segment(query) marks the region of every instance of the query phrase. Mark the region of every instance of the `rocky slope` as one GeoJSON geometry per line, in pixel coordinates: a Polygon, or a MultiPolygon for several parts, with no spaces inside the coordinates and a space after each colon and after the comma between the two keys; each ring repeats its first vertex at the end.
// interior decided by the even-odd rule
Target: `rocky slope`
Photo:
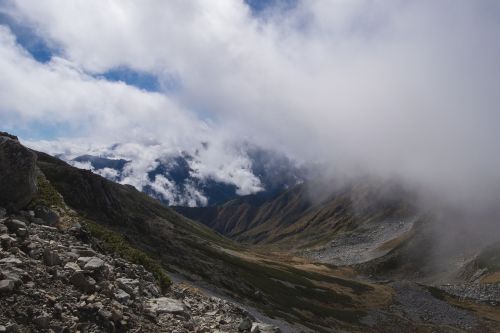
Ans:
{"type": "Polygon", "coordinates": [[[100,252],[98,243],[78,224],[70,228],[47,226],[52,221],[36,218],[33,211],[21,211],[17,214],[0,217],[0,238],[2,247],[0,257],[0,331],[13,332],[31,332],[40,331],[63,332],[120,332],[131,331],[154,332],[235,332],[242,329],[257,331],[276,332],[275,328],[269,325],[252,322],[245,310],[221,299],[209,297],[186,285],[174,285],[162,291],[153,274],[140,265],[133,264],[119,257],[100,252]]]}

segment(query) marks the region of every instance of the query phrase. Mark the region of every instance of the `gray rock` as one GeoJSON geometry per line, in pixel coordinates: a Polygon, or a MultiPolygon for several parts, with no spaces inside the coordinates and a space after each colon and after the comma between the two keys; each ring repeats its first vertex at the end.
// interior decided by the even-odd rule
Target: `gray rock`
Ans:
{"type": "Polygon", "coordinates": [[[98,315],[103,319],[108,320],[112,319],[112,313],[110,311],[103,309],[101,309],[98,311],[98,315]]]}
{"type": "Polygon", "coordinates": [[[281,332],[279,328],[273,325],[266,324],[260,323],[253,323],[251,331],[253,333],[279,333],[281,332]]]}
{"type": "Polygon", "coordinates": [[[81,267],[83,268],[86,264],[86,263],[90,261],[93,257],[79,257],[77,260],[77,264],[81,267]]]}
{"type": "Polygon", "coordinates": [[[103,260],[97,257],[92,257],[91,259],[86,262],[83,268],[84,268],[84,270],[92,272],[102,269],[104,267],[105,263],[103,260]]]}
{"type": "Polygon", "coordinates": [[[119,287],[126,291],[127,293],[132,294],[138,294],[139,281],[135,279],[123,278],[117,278],[116,281],[119,287]]]}
{"type": "Polygon", "coordinates": [[[25,207],[33,198],[37,191],[36,180],[36,163],[37,157],[35,153],[20,144],[16,137],[0,132],[0,189],[0,205],[10,210],[16,211],[25,207]]]}
{"type": "Polygon", "coordinates": [[[19,326],[16,324],[10,324],[6,326],[6,332],[9,333],[15,333],[19,332],[19,326]]]}
{"type": "Polygon", "coordinates": [[[0,325],[0,333],[5,333],[7,329],[6,328],[4,325],[0,325]]]}
{"type": "Polygon", "coordinates": [[[96,252],[89,248],[84,246],[75,246],[71,247],[71,252],[75,253],[80,257],[94,257],[96,254],[96,252]]]}
{"type": "Polygon", "coordinates": [[[159,290],[154,283],[146,283],[144,286],[143,290],[146,295],[146,296],[153,297],[160,297],[161,295],[159,290]]]}
{"type": "Polygon", "coordinates": [[[144,305],[144,309],[150,314],[155,315],[155,316],[162,313],[183,314],[185,313],[185,309],[184,305],[182,301],[170,298],[165,297],[156,298],[147,300],[144,305]]]}
{"type": "Polygon", "coordinates": [[[62,263],[62,261],[60,257],[55,251],[47,249],[45,249],[43,254],[44,262],[47,266],[52,266],[61,265],[62,263]]]}
{"type": "Polygon", "coordinates": [[[21,276],[26,273],[23,270],[16,267],[9,267],[6,269],[1,271],[1,276],[5,279],[10,280],[14,282],[16,287],[21,286],[22,282],[21,276]]]}
{"type": "Polygon", "coordinates": [[[116,300],[121,303],[124,304],[128,303],[128,302],[130,299],[130,295],[126,292],[123,290],[118,288],[114,293],[113,295],[116,300]]]}
{"type": "Polygon", "coordinates": [[[15,257],[8,257],[0,260],[0,264],[9,265],[19,266],[23,264],[23,262],[17,258],[15,257]]]}
{"type": "Polygon", "coordinates": [[[52,226],[58,223],[60,219],[58,213],[51,209],[45,206],[37,206],[35,209],[34,214],[35,212],[35,217],[43,221],[43,224],[47,225],[52,226]]]}
{"type": "Polygon", "coordinates": [[[15,219],[9,219],[5,221],[5,224],[10,232],[15,233],[17,233],[18,229],[22,228],[26,229],[27,227],[26,223],[22,221],[15,219]]]}
{"type": "Polygon", "coordinates": [[[122,320],[123,318],[123,314],[120,310],[113,308],[111,311],[112,316],[112,320],[115,322],[118,322],[122,320]]]}
{"type": "Polygon", "coordinates": [[[96,281],[90,277],[86,276],[83,272],[79,271],[81,272],[76,272],[71,276],[70,281],[76,288],[86,293],[90,293],[94,292],[95,288],[96,281]]]}
{"type": "Polygon", "coordinates": [[[16,285],[14,281],[9,279],[5,279],[0,281],[0,294],[4,294],[12,292],[15,288],[16,285]]]}
{"type": "Polygon", "coordinates": [[[20,238],[24,238],[28,236],[28,230],[25,228],[19,228],[16,232],[17,236],[22,237],[20,238]]]}
{"type": "Polygon", "coordinates": [[[44,313],[43,314],[33,319],[33,322],[38,328],[43,329],[48,329],[50,324],[51,317],[48,314],[44,313]]]}
{"type": "Polygon", "coordinates": [[[252,321],[248,318],[246,318],[242,320],[239,325],[238,328],[239,331],[250,331],[252,327],[252,321]]]}
{"type": "Polygon", "coordinates": [[[260,326],[254,325],[251,330],[251,333],[261,333],[261,331],[259,327],[260,326]]]}
{"type": "Polygon", "coordinates": [[[69,262],[65,264],[64,269],[65,270],[69,271],[74,273],[75,272],[81,271],[81,269],[79,265],[73,262],[69,262]]]}
{"type": "Polygon", "coordinates": [[[0,218],[4,218],[6,216],[7,212],[5,208],[1,207],[0,208],[0,218]]]}
{"type": "Polygon", "coordinates": [[[4,250],[8,250],[10,248],[15,244],[16,241],[17,240],[6,234],[2,234],[4,235],[0,235],[0,241],[1,245],[4,250]]]}

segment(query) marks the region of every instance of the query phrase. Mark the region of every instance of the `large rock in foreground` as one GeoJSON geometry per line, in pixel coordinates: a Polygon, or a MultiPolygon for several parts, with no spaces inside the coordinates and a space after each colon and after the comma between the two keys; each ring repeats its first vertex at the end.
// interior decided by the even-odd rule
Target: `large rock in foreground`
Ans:
{"type": "Polygon", "coordinates": [[[32,199],[36,192],[36,175],[35,168],[37,159],[36,154],[20,144],[16,137],[0,131],[0,206],[3,206],[10,210],[16,211],[26,206],[32,199]]]}

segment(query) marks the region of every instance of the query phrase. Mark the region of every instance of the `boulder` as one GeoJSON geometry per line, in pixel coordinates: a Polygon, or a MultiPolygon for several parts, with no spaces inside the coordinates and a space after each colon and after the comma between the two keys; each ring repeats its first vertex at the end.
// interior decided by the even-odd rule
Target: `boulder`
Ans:
{"type": "Polygon", "coordinates": [[[252,333],[279,333],[281,332],[279,328],[273,325],[266,324],[260,323],[253,323],[251,330],[252,333]]]}
{"type": "Polygon", "coordinates": [[[46,225],[52,226],[58,223],[60,219],[58,213],[51,209],[45,206],[37,206],[34,211],[37,221],[41,221],[46,225]]]}
{"type": "Polygon", "coordinates": [[[121,289],[117,289],[114,293],[113,295],[116,300],[120,303],[125,304],[127,304],[130,299],[130,295],[128,293],[121,289]]]}
{"type": "Polygon", "coordinates": [[[1,270],[0,273],[3,279],[9,280],[13,281],[16,286],[16,287],[21,285],[22,283],[22,276],[26,274],[27,273],[23,270],[16,267],[8,267],[6,268],[1,270]]]}
{"type": "Polygon", "coordinates": [[[0,205],[12,211],[17,211],[25,207],[33,198],[37,191],[36,180],[36,163],[37,157],[35,153],[20,144],[17,138],[6,133],[0,131],[0,187],[3,191],[0,191],[0,205]]]}
{"type": "Polygon", "coordinates": [[[21,260],[15,257],[8,257],[0,260],[0,264],[7,265],[20,266],[24,263],[21,260]]]}
{"type": "Polygon", "coordinates": [[[5,279],[0,281],[0,294],[4,294],[12,292],[15,288],[16,284],[14,283],[16,282],[9,279],[5,279]]]}
{"type": "Polygon", "coordinates": [[[79,271],[81,272],[76,272],[71,276],[70,281],[76,288],[86,293],[91,293],[95,291],[95,284],[96,284],[95,280],[90,277],[86,276],[83,272],[79,271]]]}
{"type": "Polygon", "coordinates": [[[144,305],[145,311],[150,314],[155,316],[159,314],[165,313],[180,314],[185,314],[185,309],[184,305],[182,301],[166,297],[156,298],[147,300],[144,305]]]}
{"type": "Polygon", "coordinates": [[[9,219],[5,221],[5,224],[10,232],[18,234],[17,233],[20,228],[21,229],[26,229],[27,227],[26,223],[22,221],[15,219],[9,219]]]}
{"type": "Polygon", "coordinates": [[[92,257],[96,255],[96,252],[89,248],[90,247],[82,246],[72,246],[70,251],[76,254],[80,257],[92,257]]]}
{"type": "Polygon", "coordinates": [[[19,331],[19,326],[16,324],[10,324],[6,326],[6,333],[18,333],[19,331]]]}
{"type": "Polygon", "coordinates": [[[79,257],[77,260],[77,264],[81,267],[83,268],[93,257],[79,257]]]}
{"type": "Polygon", "coordinates": [[[97,257],[93,257],[85,263],[83,268],[86,271],[94,272],[99,270],[103,268],[105,264],[105,262],[101,259],[97,257]]]}
{"type": "Polygon", "coordinates": [[[25,228],[19,228],[16,232],[17,236],[21,237],[22,238],[26,238],[28,235],[28,230],[25,228]]]}
{"type": "Polygon", "coordinates": [[[132,294],[138,294],[139,281],[137,279],[121,278],[117,278],[116,281],[119,287],[126,291],[127,293],[132,294]]]}
{"type": "Polygon", "coordinates": [[[246,331],[250,331],[252,327],[252,321],[248,318],[244,318],[240,323],[238,327],[238,330],[241,332],[246,331]]]}
{"type": "Polygon", "coordinates": [[[51,318],[47,313],[43,313],[43,314],[33,319],[33,323],[36,324],[34,325],[41,329],[48,329],[50,324],[51,318]]]}
{"type": "Polygon", "coordinates": [[[64,269],[65,270],[73,273],[81,271],[81,269],[79,265],[73,262],[69,262],[65,264],[64,269]]]}
{"type": "Polygon", "coordinates": [[[2,234],[4,235],[0,235],[0,241],[1,245],[4,250],[8,250],[8,249],[15,244],[16,241],[17,240],[6,234],[2,234]]]}
{"type": "Polygon", "coordinates": [[[44,262],[47,266],[52,266],[61,265],[62,263],[62,261],[59,255],[55,251],[47,249],[45,249],[43,254],[44,262]]]}

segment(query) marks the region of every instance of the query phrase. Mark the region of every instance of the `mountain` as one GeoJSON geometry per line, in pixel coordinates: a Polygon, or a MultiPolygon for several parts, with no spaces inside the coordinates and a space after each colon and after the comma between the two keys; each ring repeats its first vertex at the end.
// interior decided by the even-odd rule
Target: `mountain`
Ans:
{"type": "MultiPolygon", "coordinates": [[[[37,242],[49,250],[85,268],[84,260],[66,252],[64,243],[69,230],[79,230],[76,235],[88,246],[79,250],[111,256],[100,259],[110,265],[123,259],[137,265],[125,274],[133,274],[135,270],[149,272],[163,288],[163,297],[186,300],[194,316],[160,314],[151,318],[134,310],[151,306],[151,301],[138,298],[128,305],[132,318],[128,331],[138,330],[141,322],[148,325],[159,324],[166,320],[181,330],[211,316],[211,306],[205,306],[201,298],[197,305],[189,291],[182,291],[176,282],[170,287],[169,275],[176,281],[216,293],[229,300],[244,304],[251,313],[245,313],[251,322],[254,315],[277,324],[285,332],[494,332],[500,329],[500,313],[497,307],[462,297],[458,288],[445,291],[432,286],[416,283],[412,280],[380,281],[364,274],[370,269],[382,273],[387,262],[359,269],[354,265],[333,265],[291,252],[277,251],[270,242],[264,247],[243,246],[199,223],[183,217],[168,207],[131,186],[115,183],[87,170],[79,169],[45,153],[30,151],[13,138],[2,136],[10,150],[19,154],[0,153],[0,174],[6,172],[17,177],[1,180],[16,190],[19,184],[19,193],[4,194],[3,207],[8,206],[8,220],[1,219],[11,234],[2,235],[2,246],[9,243],[12,249],[0,251],[0,284],[8,289],[9,297],[0,297],[0,306],[5,309],[0,316],[2,324],[17,325],[21,332],[28,332],[32,324],[30,314],[36,313],[37,322],[49,327],[60,319],[37,312],[46,310],[38,308],[42,299],[55,303],[49,295],[30,298],[33,286],[52,291],[49,281],[61,283],[60,287],[70,298],[77,293],[74,283],[65,279],[62,266],[43,266],[37,258],[28,259],[37,242]],[[12,270],[22,269],[24,260],[31,261],[36,280],[24,275],[16,287],[12,270]],[[28,196],[20,208],[12,205],[24,190],[28,196]],[[55,227],[36,237],[44,229],[31,224],[48,223],[55,227]],[[17,298],[30,303],[16,304],[20,311],[10,310],[17,298]],[[34,231],[34,240],[20,241],[34,231]],[[36,187],[30,187],[26,177],[36,181],[36,187]],[[13,216],[22,220],[23,224],[11,221],[13,216]],[[15,165],[27,165],[25,169],[16,170],[15,165]],[[20,257],[20,265],[12,256],[20,257]],[[19,314],[26,308],[26,315],[19,314]],[[22,151],[31,152],[21,156],[22,151]]],[[[362,216],[407,216],[407,212],[398,200],[389,200],[384,194],[381,201],[372,201],[372,192],[349,186],[344,190],[362,194],[359,200],[362,216]],[[386,200],[390,203],[389,210],[379,204],[386,200]]],[[[102,330],[105,321],[97,320],[93,311],[99,311],[92,300],[106,296],[105,289],[98,293],[89,292],[85,297],[77,297],[80,307],[72,314],[88,313],[90,317],[78,316],[78,329],[91,324],[102,330]]],[[[490,281],[494,281],[496,248],[491,248],[482,252],[468,268],[463,280],[474,281],[478,266],[490,281]]],[[[374,219],[357,218],[347,215],[341,235],[357,232],[360,237],[362,228],[376,223],[374,219]]],[[[99,261],[94,260],[93,264],[77,273],[83,286],[92,285],[93,273],[91,269],[99,261]]],[[[309,230],[303,238],[298,231],[292,236],[312,248],[309,237],[314,234],[309,230]]],[[[387,254],[369,260],[364,264],[370,264],[395,253],[396,245],[387,254]]],[[[237,328],[242,332],[249,332],[252,326],[242,322],[237,328]]],[[[341,193],[322,202],[341,201],[341,193]]],[[[56,258],[52,253],[47,252],[47,260],[56,258]]],[[[142,276],[125,278],[122,283],[133,283],[127,280],[142,276]]],[[[99,316],[106,318],[105,308],[99,316]]],[[[262,201],[276,200],[279,195],[262,201]]],[[[108,300],[103,300],[102,305],[108,307],[108,300]]],[[[305,212],[319,204],[313,203],[305,212]]],[[[0,151],[7,146],[0,143],[0,151]]],[[[403,258],[406,251],[398,251],[403,258]]],[[[208,330],[225,330],[214,327],[208,330]]],[[[410,244],[404,239],[400,244],[410,244]]],[[[302,208],[290,211],[301,212],[302,208]]]]}
{"type": "Polygon", "coordinates": [[[319,197],[314,189],[319,184],[311,182],[303,183],[267,199],[251,195],[235,199],[218,206],[210,207],[174,207],[178,212],[191,219],[195,220],[236,241],[268,253],[272,251],[295,256],[318,263],[353,269],[359,274],[377,280],[406,280],[424,283],[459,296],[477,300],[500,301],[498,267],[491,258],[496,258],[500,249],[497,237],[485,237],[484,233],[477,236],[460,221],[465,217],[439,209],[422,210],[418,205],[416,194],[396,184],[365,179],[330,187],[335,190],[325,191],[319,197]],[[486,297],[480,290],[489,290],[490,296],[486,297]]]}
{"type": "MultiPolygon", "coordinates": [[[[199,151],[192,154],[183,151],[155,156],[149,161],[138,161],[119,158],[111,158],[119,145],[114,145],[107,150],[104,156],[97,156],[86,154],[71,158],[70,156],[60,155],[63,159],[76,166],[87,168],[113,181],[124,183],[131,182],[131,178],[142,178],[141,182],[137,184],[138,189],[168,205],[212,206],[243,196],[236,180],[219,179],[215,175],[203,176],[196,170],[205,168],[204,163],[199,157],[199,151]],[[133,164],[138,162],[150,165],[146,170],[137,171],[133,164]]],[[[254,190],[259,197],[266,198],[276,194],[303,181],[305,177],[305,171],[298,167],[295,162],[283,155],[253,146],[242,144],[240,153],[249,161],[246,171],[254,178],[259,188],[254,190]]],[[[232,170],[233,174],[239,170],[232,170]]]]}
{"type": "Polygon", "coordinates": [[[234,199],[218,206],[210,207],[174,207],[177,211],[187,217],[200,222],[222,234],[227,236],[239,242],[251,244],[282,244],[295,247],[304,246],[311,242],[319,243],[323,240],[327,240],[344,231],[349,230],[372,224],[376,224],[385,219],[400,219],[411,218],[415,213],[409,204],[412,195],[395,186],[367,183],[345,184],[322,198],[315,198],[311,190],[312,183],[303,183],[268,198],[263,198],[256,195],[251,195],[234,199]]]}

